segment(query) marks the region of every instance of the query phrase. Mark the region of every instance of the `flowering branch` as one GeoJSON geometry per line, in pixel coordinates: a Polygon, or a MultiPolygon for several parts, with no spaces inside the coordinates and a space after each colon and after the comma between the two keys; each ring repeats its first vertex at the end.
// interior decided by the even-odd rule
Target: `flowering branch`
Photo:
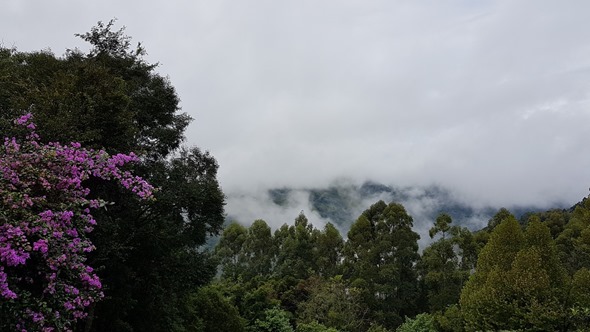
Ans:
{"type": "Polygon", "coordinates": [[[24,331],[30,330],[49,331],[71,331],[73,324],[87,315],[86,308],[103,297],[101,281],[91,267],[85,264],[87,254],[95,248],[87,236],[97,224],[90,211],[105,204],[103,200],[87,198],[91,191],[84,186],[84,181],[92,177],[116,181],[142,199],[152,199],[153,187],[140,177],[121,169],[127,164],[139,161],[134,154],[119,154],[111,156],[102,150],[86,150],[78,143],[63,145],[59,143],[41,144],[36,129],[30,113],[15,120],[15,125],[24,128],[27,133],[24,140],[6,136],[0,150],[0,313],[4,321],[0,325],[24,331]]]}

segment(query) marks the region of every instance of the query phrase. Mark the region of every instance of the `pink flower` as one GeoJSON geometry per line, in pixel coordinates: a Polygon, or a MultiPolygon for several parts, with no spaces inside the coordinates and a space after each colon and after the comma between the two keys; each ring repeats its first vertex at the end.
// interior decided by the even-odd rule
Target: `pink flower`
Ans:
{"type": "Polygon", "coordinates": [[[46,240],[45,239],[41,239],[33,243],[33,250],[38,251],[39,251],[44,254],[46,254],[48,250],[48,245],[46,240]]]}
{"type": "Polygon", "coordinates": [[[32,113],[28,113],[24,115],[15,120],[15,123],[19,125],[23,125],[27,123],[32,117],[33,116],[32,113]]]}
{"type": "Polygon", "coordinates": [[[0,300],[4,303],[16,303],[22,316],[22,322],[13,327],[23,330],[55,331],[55,326],[72,326],[77,319],[85,317],[87,307],[104,297],[100,279],[86,263],[86,253],[95,249],[87,235],[97,223],[90,212],[105,205],[103,200],[89,198],[90,190],[84,186],[86,180],[95,177],[105,180],[113,180],[141,199],[151,198],[154,188],[144,180],[121,168],[127,164],[140,160],[134,153],[110,156],[105,152],[84,149],[78,141],[65,145],[58,143],[40,143],[30,112],[14,120],[15,125],[27,128],[29,132],[24,139],[4,137],[4,145],[0,147],[0,203],[6,207],[4,222],[0,226],[0,300]],[[25,296],[18,296],[32,284],[44,285],[43,296],[35,299],[25,296]],[[25,264],[27,269],[4,269],[25,264]],[[68,315],[58,314],[64,308],[68,311],[68,315]],[[30,255],[35,255],[35,259],[30,259],[30,255]]]}

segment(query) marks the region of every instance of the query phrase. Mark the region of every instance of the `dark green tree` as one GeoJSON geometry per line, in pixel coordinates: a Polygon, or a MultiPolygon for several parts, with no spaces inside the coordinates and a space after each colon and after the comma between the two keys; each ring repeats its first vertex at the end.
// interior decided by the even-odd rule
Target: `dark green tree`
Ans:
{"type": "Polygon", "coordinates": [[[275,277],[280,278],[288,276],[300,280],[305,280],[317,269],[314,265],[313,249],[315,245],[313,237],[313,226],[302,212],[295,220],[294,224],[290,226],[285,225],[275,232],[275,239],[277,246],[277,261],[275,271],[275,277]]]}
{"type": "Polygon", "coordinates": [[[501,208],[488,222],[487,229],[487,231],[491,231],[503,221],[508,218],[513,216],[510,212],[510,211],[505,208],[501,208]]]}
{"type": "Polygon", "coordinates": [[[590,268],[590,198],[586,197],[579,203],[574,208],[569,217],[569,221],[564,227],[563,231],[559,234],[556,240],[560,261],[564,262],[564,264],[569,274],[572,275],[581,268],[590,268]]]}
{"type": "Polygon", "coordinates": [[[339,273],[343,247],[344,246],[344,242],[340,233],[334,226],[332,223],[327,223],[323,230],[321,232],[316,230],[313,234],[313,243],[315,243],[314,250],[314,259],[318,274],[326,278],[330,278],[335,276],[339,273]]]}
{"type": "Polygon", "coordinates": [[[235,282],[228,280],[223,280],[218,283],[218,287],[223,290],[224,296],[230,300],[238,309],[240,314],[250,325],[257,320],[264,320],[266,310],[280,306],[280,301],[276,290],[277,288],[273,280],[259,280],[259,278],[255,278],[251,280],[243,282],[239,281],[235,282]]]}
{"type": "Polygon", "coordinates": [[[446,239],[446,235],[451,229],[452,217],[445,213],[442,213],[436,218],[434,226],[429,230],[429,234],[431,238],[434,238],[437,234],[441,234],[442,239],[446,239]]]}
{"type": "Polygon", "coordinates": [[[545,212],[532,214],[527,220],[532,216],[536,216],[544,223],[550,228],[552,236],[555,240],[564,229],[569,220],[570,216],[567,210],[553,209],[545,212]]]}
{"type": "Polygon", "coordinates": [[[98,249],[90,256],[89,263],[96,267],[105,289],[105,300],[93,308],[86,322],[78,328],[85,331],[173,331],[183,319],[179,309],[186,296],[186,284],[193,288],[208,282],[216,272],[208,254],[199,249],[209,235],[219,231],[224,220],[224,197],[216,180],[217,164],[212,156],[195,148],[179,150],[184,130],[191,119],[179,110],[179,98],[169,80],[156,72],[156,66],[143,60],[144,50],[140,45],[133,49],[122,29],[115,32],[112,21],[107,24],[100,23],[88,33],[78,35],[92,46],[90,52],[85,54],[77,50],[69,51],[61,58],[47,51],[26,53],[11,49],[0,49],[0,132],[9,133],[7,123],[24,109],[33,112],[40,136],[46,141],[79,142],[88,147],[103,148],[111,154],[135,152],[144,162],[132,170],[160,188],[153,203],[138,203],[130,200],[116,187],[97,181],[88,184],[93,195],[111,198],[115,204],[97,214],[98,225],[91,239],[98,249]]]}
{"type": "Polygon", "coordinates": [[[463,316],[458,304],[454,304],[445,309],[443,314],[435,314],[436,324],[437,330],[444,332],[465,332],[465,327],[463,316]]]}
{"type": "Polygon", "coordinates": [[[590,269],[583,268],[574,273],[573,280],[571,287],[571,301],[573,304],[570,309],[570,315],[572,326],[580,331],[586,331],[590,330],[590,269]]]}
{"type": "Polygon", "coordinates": [[[247,228],[236,222],[231,222],[223,231],[219,241],[215,248],[215,256],[221,268],[221,277],[233,281],[239,281],[247,268],[246,261],[245,263],[243,248],[247,237],[248,232],[247,228]]]}
{"type": "Polygon", "coordinates": [[[435,319],[431,314],[422,313],[424,314],[419,314],[414,318],[407,318],[405,322],[400,326],[396,330],[396,332],[437,332],[435,324],[435,319]]]}
{"type": "Polygon", "coordinates": [[[140,46],[131,49],[129,38],[125,36],[123,30],[113,31],[113,20],[107,24],[99,23],[89,33],[78,35],[91,44],[91,51],[86,55],[77,50],[69,51],[61,58],[47,51],[25,53],[10,49],[0,49],[0,56],[0,131],[7,132],[6,123],[22,110],[30,110],[34,112],[39,134],[47,141],[77,141],[86,146],[106,149],[109,153],[134,152],[143,156],[165,156],[180,146],[183,137],[183,133],[190,120],[188,115],[179,112],[179,98],[169,80],[155,72],[156,66],[143,61],[144,50],[140,46]]]}
{"type": "Polygon", "coordinates": [[[340,332],[339,330],[332,328],[326,327],[326,326],[316,322],[311,322],[313,323],[304,323],[298,324],[296,329],[295,332],[340,332]]]}
{"type": "MultiPolygon", "coordinates": [[[[524,244],[524,236],[520,226],[515,218],[510,215],[494,228],[489,241],[479,255],[476,272],[470,277],[461,294],[460,302],[463,314],[466,321],[467,330],[480,329],[486,330],[511,329],[510,320],[515,309],[511,302],[504,302],[503,298],[499,296],[497,290],[506,290],[509,286],[506,280],[506,276],[516,256],[524,244]]],[[[501,294],[506,295],[506,291],[501,294]]]]}
{"type": "Polygon", "coordinates": [[[237,308],[230,303],[217,289],[211,286],[207,286],[199,289],[188,297],[183,313],[185,316],[184,324],[178,328],[188,332],[239,332],[244,330],[245,322],[239,315],[237,308]]]}
{"type": "Polygon", "coordinates": [[[315,277],[311,285],[308,299],[300,303],[297,312],[297,318],[299,325],[306,324],[319,323],[327,327],[334,328],[340,331],[353,332],[365,331],[368,325],[366,318],[368,309],[361,299],[359,290],[348,285],[347,285],[340,276],[327,280],[315,277]]]}
{"type": "Polygon", "coordinates": [[[521,232],[521,227],[513,216],[507,216],[494,230],[489,241],[480,254],[475,274],[470,278],[461,295],[461,304],[467,330],[478,329],[493,329],[544,331],[551,330],[566,330],[568,323],[566,292],[568,284],[565,272],[558,259],[557,252],[549,228],[535,217],[529,224],[525,233],[521,232]]]}
{"type": "Polygon", "coordinates": [[[251,226],[247,228],[234,222],[228,225],[223,232],[219,242],[216,247],[216,256],[221,266],[221,279],[219,283],[221,287],[227,290],[226,294],[231,297],[233,302],[239,310],[241,315],[250,323],[265,319],[265,310],[275,307],[280,303],[278,290],[280,283],[271,279],[276,258],[275,242],[272,235],[270,227],[262,220],[256,220],[251,226]]]}
{"type": "Polygon", "coordinates": [[[447,214],[441,214],[437,219],[434,226],[430,229],[429,233],[432,238],[441,233],[441,238],[434,242],[423,251],[422,258],[419,266],[422,268],[423,280],[429,305],[430,312],[442,311],[450,305],[457,303],[464,283],[469,275],[469,271],[465,271],[460,268],[460,260],[458,254],[455,249],[455,242],[453,238],[447,238],[445,233],[450,232],[452,219],[447,214]]]}
{"type": "Polygon", "coordinates": [[[289,322],[289,313],[279,308],[272,308],[265,311],[265,315],[264,319],[259,319],[255,321],[253,325],[248,328],[247,331],[256,332],[292,332],[294,331],[292,327],[289,322]]]}
{"type": "Polygon", "coordinates": [[[468,228],[464,227],[455,226],[451,228],[451,235],[452,233],[451,241],[453,242],[454,248],[458,250],[459,266],[460,270],[471,273],[475,269],[479,253],[487,241],[489,235],[482,230],[474,234],[468,228]]]}
{"type": "Polygon", "coordinates": [[[248,229],[247,235],[243,245],[244,258],[247,268],[244,272],[244,281],[256,277],[263,279],[267,278],[271,276],[276,257],[275,245],[271,229],[264,220],[256,220],[248,229]]]}
{"type": "Polygon", "coordinates": [[[303,213],[300,213],[292,226],[284,225],[276,231],[274,237],[276,245],[277,255],[276,265],[274,270],[273,277],[275,281],[275,286],[282,308],[293,314],[297,311],[298,304],[306,300],[309,294],[307,282],[308,278],[316,273],[317,269],[314,259],[314,253],[316,245],[314,235],[318,232],[308,220],[303,213]]]}
{"type": "Polygon", "coordinates": [[[369,307],[371,317],[377,322],[387,328],[393,329],[402,323],[403,317],[415,315],[417,310],[417,300],[419,295],[416,265],[419,260],[418,247],[417,241],[420,236],[412,230],[413,221],[402,205],[395,203],[387,205],[383,201],[379,201],[366,210],[351,227],[345,249],[345,265],[347,276],[351,281],[351,285],[361,289],[365,300],[369,307]]]}
{"type": "Polygon", "coordinates": [[[123,330],[171,330],[183,318],[178,309],[187,293],[187,284],[192,288],[208,283],[216,273],[216,265],[208,253],[198,248],[206,242],[208,234],[216,233],[224,221],[224,197],[216,180],[217,164],[211,156],[196,149],[182,150],[170,158],[149,164],[150,180],[160,188],[153,203],[141,206],[125,200],[119,200],[101,214],[94,241],[98,249],[91,258],[91,263],[100,267],[104,276],[106,299],[97,305],[92,329],[98,331],[123,330]]]}

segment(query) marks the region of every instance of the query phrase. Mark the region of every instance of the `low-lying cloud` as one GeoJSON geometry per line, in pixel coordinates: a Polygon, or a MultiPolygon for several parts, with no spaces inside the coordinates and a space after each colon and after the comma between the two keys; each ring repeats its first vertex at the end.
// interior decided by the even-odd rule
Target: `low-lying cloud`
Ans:
{"type": "Polygon", "coordinates": [[[590,9],[588,1],[446,1],[406,2],[381,0],[307,1],[186,1],[150,2],[106,0],[99,5],[76,1],[63,1],[52,4],[9,1],[0,15],[0,39],[4,45],[26,50],[50,49],[59,54],[67,48],[88,48],[72,35],[86,31],[98,21],[116,17],[135,41],[141,41],[149,53],[148,61],[162,63],[158,70],[169,77],[181,97],[183,110],[195,118],[187,133],[187,142],[211,151],[220,163],[220,181],[229,198],[228,213],[242,210],[244,219],[265,218],[277,223],[290,222],[302,209],[308,214],[304,197],[287,210],[267,207],[262,200],[234,199],[244,193],[255,197],[269,188],[285,187],[304,188],[327,186],[339,177],[359,182],[369,180],[400,186],[427,186],[433,184],[448,188],[465,201],[482,206],[573,204],[588,194],[590,183],[590,150],[587,140],[590,120],[590,25],[587,15],[590,9]]]}
{"type": "MultiPolygon", "coordinates": [[[[247,225],[258,219],[263,219],[275,230],[285,224],[292,224],[294,219],[301,213],[305,214],[309,221],[318,229],[322,229],[329,222],[339,229],[342,236],[346,238],[351,225],[361,214],[373,204],[381,200],[387,203],[395,202],[404,206],[407,212],[413,219],[413,228],[420,236],[419,244],[422,248],[432,241],[429,236],[429,231],[439,213],[448,213],[453,219],[454,224],[474,230],[478,230],[486,226],[490,218],[499,210],[501,206],[474,206],[456,196],[451,192],[439,187],[395,187],[374,183],[358,183],[345,179],[341,179],[324,188],[284,188],[267,191],[233,193],[228,196],[227,210],[229,219],[247,225]]],[[[539,206],[506,206],[518,217],[523,213],[538,210],[539,206]]],[[[551,206],[555,208],[562,208],[565,206],[551,206]]]]}

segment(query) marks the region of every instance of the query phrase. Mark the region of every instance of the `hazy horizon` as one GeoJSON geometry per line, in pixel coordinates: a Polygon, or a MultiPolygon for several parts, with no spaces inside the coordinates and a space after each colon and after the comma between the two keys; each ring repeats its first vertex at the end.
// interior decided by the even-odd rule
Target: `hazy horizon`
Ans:
{"type": "MultiPolygon", "coordinates": [[[[246,2],[218,1],[117,2],[110,0],[94,3],[66,0],[55,2],[9,0],[0,13],[0,43],[24,51],[48,49],[61,56],[67,48],[89,49],[75,34],[87,31],[98,22],[117,18],[116,29],[126,25],[126,33],[146,48],[148,61],[161,63],[157,71],[168,76],[180,96],[182,109],[195,119],[186,132],[187,143],[210,151],[220,164],[219,180],[229,197],[245,192],[255,196],[270,188],[283,187],[305,188],[327,186],[342,179],[358,183],[368,180],[396,186],[441,186],[474,205],[506,206],[511,205],[547,206],[574,203],[587,196],[590,183],[590,149],[588,145],[590,117],[590,22],[587,18],[590,2],[518,1],[333,1],[325,0],[286,2],[255,0],[246,2]]],[[[228,205],[228,212],[239,209],[228,205]]]]}
{"type": "MultiPolygon", "coordinates": [[[[485,204],[477,204],[470,200],[444,188],[435,186],[424,186],[404,187],[392,185],[387,186],[402,193],[406,197],[399,199],[387,193],[383,193],[361,197],[358,191],[363,184],[349,179],[341,179],[323,187],[291,187],[271,188],[288,190],[286,201],[282,204],[276,204],[273,200],[268,189],[236,191],[228,193],[226,211],[228,221],[234,221],[244,225],[249,225],[256,220],[263,219],[274,231],[284,224],[292,224],[299,214],[303,213],[316,228],[321,229],[328,223],[333,223],[345,239],[351,224],[359,217],[361,213],[379,200],[389,203],[393,202],[402,204],[413,219],[414,229],[421,237],[419,241],[420,246],[424,247],[431,242],[428,232],[432,226],[436,217],[440,213],[447,213],[451,215],[454,224],[474,230],[478,230],[486,226],[490,218],[501,208],[506,208],[518,218],[525,212],[545,211],[551,209],[567,209],[579,202],[583,197],[571,202],[555,202],[547,204],[520,205],[516,204],[503,205],[485,204]],[[350,205],[341,208],[349,208],[350,216],[343,224],[339,224],[339,220],[333,220],[328,217],[323,217],[313,205],[310,198],[311,191],[315,190],[336,189],[348,191],[350,198],[350,205]],[[458,216],[443,207],[456,204],[462,204],[473,209],[473,214],[469,216],[458,216]]],[[[378,183],[373,183],[379,185],[386,185],[378,183]]]]}

